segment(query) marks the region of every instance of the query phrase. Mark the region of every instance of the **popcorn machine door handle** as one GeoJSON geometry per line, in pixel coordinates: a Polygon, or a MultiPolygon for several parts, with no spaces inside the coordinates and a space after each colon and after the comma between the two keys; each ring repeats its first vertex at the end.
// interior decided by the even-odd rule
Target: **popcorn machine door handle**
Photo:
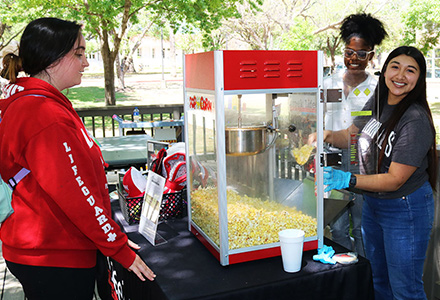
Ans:
{"type": "Polygon", "coordinates": [[[321,167],[332,166],[338,166],[342,165],[342,154],[338,152],[326,152],[320,154],[320,165],[321,167]]]}

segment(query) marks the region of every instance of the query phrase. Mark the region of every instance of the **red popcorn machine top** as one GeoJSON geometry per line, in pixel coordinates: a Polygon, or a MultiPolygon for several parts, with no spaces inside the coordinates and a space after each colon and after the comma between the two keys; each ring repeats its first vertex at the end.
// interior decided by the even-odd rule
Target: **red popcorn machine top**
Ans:
{"type": "Polygon", "coordinates": [[[281,255],[278,231],[290,228],[302,229],[305,233],[304,250],[316,249],[323,246],[323,203],[322,168],[315,157],[316,153],[322,153],[323,114],[320,102],[320,89],[323,75],[322,52],[318,51],[215,51],[186,55],[184,65],[185,127],[188,181],[189,228],[222,265],[226,265],[281,255]],[[312,146],[307,144],[309,134],[317,132],[317,145],[312,146]]]}

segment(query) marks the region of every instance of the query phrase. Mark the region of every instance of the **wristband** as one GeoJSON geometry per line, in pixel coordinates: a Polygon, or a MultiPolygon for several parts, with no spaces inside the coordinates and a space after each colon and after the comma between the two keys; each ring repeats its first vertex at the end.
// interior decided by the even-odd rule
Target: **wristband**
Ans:
{"type": "Polygon", "coordinates": [[[352,173],[350,179],[349,183],[349,187],[355,187],[357,183],[357,177],[353,174],[352,173]]]}

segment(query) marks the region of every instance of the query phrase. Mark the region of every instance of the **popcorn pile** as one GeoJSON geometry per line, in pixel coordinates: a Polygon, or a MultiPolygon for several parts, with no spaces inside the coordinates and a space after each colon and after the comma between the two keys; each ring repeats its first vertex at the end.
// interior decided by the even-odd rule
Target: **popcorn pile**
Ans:
{"type": "MultiPolygon", "coordinates": [[[[278,232],[284,229],[293,228],[302,229],[305,233],[305,237],[315,236],[317,233],[317,223],[316,219],[304,214],[293,207],[289,207],[273,201],[259,199],[246,196],[242,196],[231,190],[227,190],[227,197],[228,230],[229,242],[229,249],[236,249],[279,242],[278,232]]],[[[203,188],[192,191],[191,195],[192,219],[219,247],[219,223],[218,210],[217,189],[213,188],[203,188]]]]}

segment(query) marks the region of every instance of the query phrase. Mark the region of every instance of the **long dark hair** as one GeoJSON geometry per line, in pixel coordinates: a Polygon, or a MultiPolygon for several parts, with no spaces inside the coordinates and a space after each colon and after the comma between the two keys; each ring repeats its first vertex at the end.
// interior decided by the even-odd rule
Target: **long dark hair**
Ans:
{"type": "Polygon", "coordinates": [[[8,58],[4,65],[1,76],[9,80],[14,83],[19,72],[23,71],[29,75],[32,76],[44,71],[50,66],[58,61],[72,50],[80,35],[82,26],[74,22],[53,18],[39,18],[29,23],[23,33],[20,41],[19,52],[19,57],[11,53],[7,54],[8,58]]]}
{"type": "Polygon", "coordinates": [[[384,132],[382,146],[379,156],[378,163],[378,169],[381,165],[384,157],[385,148],[388,137],[408,108],[413,104],[418,104],[425,110],[428,117],[433,135],[432,144],[428,152],[428,167],[429,181],[433,189],[435,190],[438,170],[438,160],[436,146],[436,133],[432,116],[427,99],[426,86],[426,63],[424,55],[416,48],[408,46],[402,46],[397,48],[390,53],[383,66],[375,92],[376,99],[375,103],[379,107],[374,107],[374,111],[378,112],[379,118],[388,99],[389,90],[385,83],[385,72],[390,61],[394,58],[400,55],[406,55],[412,57],[419,64],[420,74],[414,89],[407,94],[396,106],[391,117],[382,126],[384,132]]]}

